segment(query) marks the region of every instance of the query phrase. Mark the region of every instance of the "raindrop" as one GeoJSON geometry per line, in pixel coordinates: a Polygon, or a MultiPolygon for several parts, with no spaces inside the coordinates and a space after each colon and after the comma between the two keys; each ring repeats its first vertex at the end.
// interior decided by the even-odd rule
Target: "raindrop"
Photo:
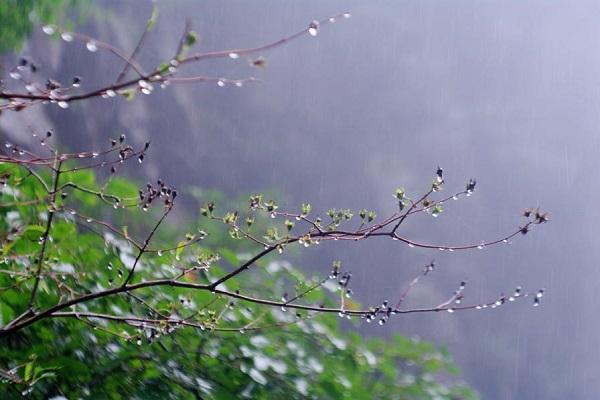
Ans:
{"type": "Polygon", "coordinates": [[[86,221],[86,222],[91,223],[92,221],[92,219],[91,218],[87,218],[86,221]]]}
{"type": "Polygon", "coordinates": [[[93,152],[92,155],[93,158],[95,158],[99,156],[99,153],[97,152],[93,152]]]}
{"type": "Polygon", "coordinates": [[[69,108],[69,106],[68,102],[64,101],[59,101],[57,104],[60,108],[65,109],[69,108]]]}
{"type": "Polygon", "coordinates": [[[27,84],[25,87],[26,90],[30,93],[34,92],[36,89],[34,85],[32,84],[27,84]]]}
{"type": "Polygon", "coordinates": [[[319,28],[319,22],[315,20],[310,23],[308,27],[308,32],[312,37],[317,36],[319,28]]]}
{"type": "Polygon", "coordinates": [[[379,320],[378,323],[379,325],[383,325],[387,322],[385,318],[383,318],[379,320]]]}
{"type": "Polygon", "coordinates": [[[163,255],[162,251],[160,249],[159,251],[158,249],[157,254],[159,257],[163,255]]]}
{"type": "Polygon", "coordinates": [[[14,71],[9,73],[10,78],[17,80],[21,79],[21,77],[22,77],[20,73],[16,71],[14,71]]]}
{"type": "Polygon", "coordinates": [[[335,17],[330,17],[329,20],[330,23],[335,23],[336,21],[335,17]]]}
{"type": "Polygon", "coordinates": [[[110,89],[106,91],[106,95],[109,97],[114,97],[116,96],[116,92],[114,90],[110,89]]]}
{"type": "Polygon", "coordinates": [[[48,35],[51,35],[55,33],[55,27],[51,25],[46,25],[42,27],[43,32],[48,35]]]}
{"type": "Polygon", "coordinates": [[[225,82],[223,80],[219,79],[217,82],[217,86],[222,87],[226,86],[225,85],[225,82]]]}
{"type": "Polygon", "coordinates": [[[454,200],[458,200],[459,199],[458,195],[455,195],[451,198],[454,200]]]}
{"type": "Polygon", "coordinates": [[[109,271],[113,269],[113,267],[112,263],[109,262],[107,266],[107,268],[109,271]]]}
{"type": "Polygon", "coordinates": [[[480,250],[484,248],[485,244],[482,242],[481,244],[477,246],[477,250],[478,249],[480,250]]]}
{"type": "Polygon", "coordinates": [[[408,243],[408,246],[412,248],[413,248],[416,246],[412,243],[408,243]]]}
{"type": "Polygon", "coordinates": [[[73,35],[69,32],[64,32],[61,34],[61,38],[66,42],[72,42],[74,39],[73,35]]]}
{"type": "Polygon", "coordinates": [[[448,308],[447,311],[449,313],[454,313],[454,309],[452,308],[448,308]]]}
{"type": "Polygon", "coordinates": [[[232,52],[228,54],[229,58],[233,59],[237,59],[239,58],[239,54],[234,52],[232,52]]]}
{"type": "Polygon", "coordinates": [[[138,338],[136,342],[137,345],[140,346],[142,345],[142,339],[140,338],[138,338]]]}
{"type": "Polygon", "coordinates": [[[91,52],[95,52],[99,50],[98,49],[96,42],[92,41],[88,41],[86,44],[86,46],[87,50],[91,52]]]}
{"type": "Polygon", "coordinates": [[[236,87],[241,87],[243,86],[243,82],[239,81],[236,81],[235,84],[236,87]]]}
{"type": "Polygon", "coordinates": [[[351,13],[349,12],[345,12],[343,15],[343,17],[347,19],[351,18],[351,13]]]}

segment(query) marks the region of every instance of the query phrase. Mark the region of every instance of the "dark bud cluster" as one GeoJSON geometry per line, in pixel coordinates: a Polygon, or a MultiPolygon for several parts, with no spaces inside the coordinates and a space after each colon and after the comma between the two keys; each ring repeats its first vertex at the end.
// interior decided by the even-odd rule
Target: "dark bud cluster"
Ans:
{"type": "Polygon", "coordinates": [[[60,89],[62,86],[60,83],[52,79],[48,79],[46,82],[46,89],[51,91],[54,90],[60,89]]]}
{"type": "Polygon", "coordinates": [[[474,179],[470,179],[466,186],[466,191],[469,195],[470,194],[474,191],[476,186],[476,182],[474,179]]]}
{"type": "Polygon", "coordinates": [[[142,210],[147,211],[154,202],[159,199],[162,199],[164,203],[164,206],[168,208],[172,206],[174,201],[177,196],[177,191],[173,188],[166,186],[163,181],[159,179],[156,186],[155,186],[150,183],[147,184],[145,188],[139,190],[139,197],[140,203],[142,210]]]}

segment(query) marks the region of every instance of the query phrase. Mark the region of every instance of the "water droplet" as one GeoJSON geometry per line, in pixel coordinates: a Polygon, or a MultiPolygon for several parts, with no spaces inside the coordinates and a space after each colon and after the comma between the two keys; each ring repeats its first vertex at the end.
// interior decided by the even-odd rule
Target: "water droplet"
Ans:
{"type": "Polygon", "coordinates": [[[478,304],[475,308],[475,309],[480,310],[482,307],[479,305],[478,304]]]}
{"type": "Polygon", "coordinates": [[[136,342],[137,345],[140,346],[142,345],[142,339],[140,338],[138,338],[136,342]]]}
{"type": "Polygon", "coordinates": [[[66,42],[72,42],[74,40],[74,36],[69,32],[64,32],[61,34],[61,38],[66,42]]]}
{"type": "Polygon", "coordinates": [[[20,73],[16,71],[14,71],[9,73],[10,78],[17,80],[21,79],[21,77],[22,77],[20,73]]]}
{"type": "Polygon", "coordinates": [[[308,32],[312,37],[317,36],[319,29],[319,22],[315,20],[310,23],[308,27],[308,32]]]}
{"type": "Polygon", "coordinates": [[[91,218],[87,218],[86,221],[86,222],[91,223],[92,221],[92,219],[91,218]]]}
{"type": "Polygon", "coordinates": [[[408,246],[412,248],[413,248],[416,246],[412,243],[408,243],[408,246]]]}
{"type": "Polygon", "coordinates": [[[109,271],[113,269],[113,267],[112,263],[109,262],[107,266],[107,268],[109,271]]]}
{"type": "Polygon", "coordinates": [[[236,81],[235,84],[236,87],[241,87],[243,86],[243,82],[241,81],[236,81]]]}
{"type": "Polygon", "coordinates": [[[439,250],[442,251],[447,250],[445,248],[441,247],[440,246],[439,250]]]}
{"type": "Polygon", "coordinates": [[[157,254],[159,257],[163,255],[162,251],[160,249],[159,251],[158,249],[157,254]]]}
{"type": "Polygon", "coordinates": [[[55,33],[55,27],[51,25],[46,25],[42,27],[43,32],[48,35],[51,35],[55,33]]]}
{"type": "Polygon", "coordinates": [[[95,158],[99,156],[99,153],[96,152],[92,152],[94,153],[90,153],[92,154],[92,158],[95,158]]]}
{"type": "Polygon", "coordinates": [[[69,106],[68,102],[64,101],[59,101],[57,104],[60,108],[65,109],[69,108],[69,106]]]}
{"type": "Polygon", "coordinates": [[[86,46],[87,50],[91,52],[95,52],[99,50],[98,49],[97,45],[95,41],[88,41],[86,44],[86,46]]]}
{"type": "Polygon", "coordinates": [[[506,244],[508,244],[508,240],[507,239],[503,239],[502,242],[506,244]]]}
{"type": "Polygon", "coordinates": [[[449,313],[454,313],[454,309],[450,308],[448,308],[447,311],[449,313]]]}
{"type": "Polygon", "coordinates": [[[347,19],[351,18],[351,13],[349,12],[345,12],[343,15],[343,17],[347,19]]]}
{"type": "Polygon", "coordinates": [[[329,20],[330,23],[335,23],[336,21],[335,17],[330,17],[329,20]]]}
{"type": "Polygon", "coordinates": [[[239,58],[239,54],[234,52],[232,52],[228,54],[229,58],[233,59],[237,59],[239,58]]]}
{"type": "Polygon", "coordinates": [[[27,84],[25,87],[26,90],[30,93],[34,92],[36,89],[34,85],[32,84],[27,84]]]}
{"type": "Polygon", "coordinates": [[[287,308],[283,306],[281,306],[281,311],[286,312],[287,310],[287,308]]]}
{"type": "Polygon", "coordinates": [[[450,252],[454,252],[454,249],[453,248],[449,248],[448,251],[450,252]]]}
{"type": "Polygon", "coordinates": [[[114,97],[116,96],[116,92],[114,90],[110,89],[106,91],[106,95],[109,97],[114,97]]]}
{"type": "Polygon", "coordinates": [[[451,198],[454,200],[458,200],[459,199],[458,195],[455,195],[451,198]]]}
{"type": "Polygon", "coordinates": [[[484,248],[485,244],[482,242],[481,244],[477,246],[477,249],[482,250],[484,248]]]}
{"type": "Polygon", "coordinates": [[[222,87],[226,86],[225,85],[225,82],[223,80],[219,79],[217,82],[217,86],[222,87]]]}

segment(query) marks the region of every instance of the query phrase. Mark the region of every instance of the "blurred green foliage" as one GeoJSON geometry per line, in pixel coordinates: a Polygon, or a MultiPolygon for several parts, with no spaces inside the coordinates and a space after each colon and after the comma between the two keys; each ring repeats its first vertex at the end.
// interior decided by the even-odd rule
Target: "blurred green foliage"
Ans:
{"type": "MultiPolygon", "coordinates": [[[[471,390],[448,379],[448,375],[458,373],[447,352],[429,343],[396,335],[390,341],[366,339],[341,327],[335,315],[308,315],[238,301],[230,308],[230,300],[208,292],[165,287],[139,289],[135,295],[162,313],[172,316],[193,316],[204,328],[179,327],[159,332],[95,318],[48,318],[0,341],[0,368],[21,377],[23,384],[0,382],[0,398],[20,398],[45,399],[60,396],[70,399],[308,399],[471,399],[477,397],[471,390]]],[[[71,295],[70,289],[81,293],[98,291],[120,283],[119,270],[126,271],[134,252],[127,242],[67,213],[58,213],[53,226],[37,302],[37,308],[44,309],[71,295]]],[[[4,325],[26,309],[32,285],[32,265],[40,250],[39,239],[48,214],[47,205],[40,183],[20,167],[0,163],[0,176],[11,175],[0,189],[0,325],[4,325]]],[[[167,245],[185,238],[182,228],[194,236],[201,229],[209,233],[202,246],[144,256],[137,280],[169,276],[180,263],[191,263],[201,255],[214,254],[220,258],[206,271],[182,279],[205,283],[222,274],[249,257],[252,247],[244,240],[233,240],[224,224],[203,219],[189,223],[189,216],[160,230],[153,246],[167,245]]],[[[277,256],[259,261],[258,266],[227,283],[228,289],[266,298],[279,298],[284,290],[303,290],[321,277],[309,276],[277,256]]],[[[120,209],[106,208],[98,197],[73,190],[56,205],[77,206],[79,214],[108,219],[116,226],[126,226],[132,236],[145,230],[160,210],[142,211],[138,208],[120,209]]],[[[133,297],[121,294],[78,305],[73,311],[152,317],[152,312],[133,297]]],[[[195,189],[193,193],[201,205],[213,200],[221,210],[248,208],[237,201],[229,202],[220,192],[195,189]]],[[[102,186],[90,170],[63,175],[62,183],[69,181],[96,191],[102,186]]],[[[106,191],[123,198],[138,196],[138,187],[125,179],[112,179],[106,191]]],[[[338,289],[335,284],[307,294],[304,302],[331,304],[338,289]]],[[[264,221],[256,221],[257,230],[274,222],[267,215],[264,221]]]]}
{"type": "Polygon", "coordinates": [[[30,35],[34,27],[40,24],[57,23],[68,26],[68,17],[80,10],[84,0],[2,0],[0,3],[0,54],[9,51],[16,51],[20,50],[23,44],[30,35]]]}

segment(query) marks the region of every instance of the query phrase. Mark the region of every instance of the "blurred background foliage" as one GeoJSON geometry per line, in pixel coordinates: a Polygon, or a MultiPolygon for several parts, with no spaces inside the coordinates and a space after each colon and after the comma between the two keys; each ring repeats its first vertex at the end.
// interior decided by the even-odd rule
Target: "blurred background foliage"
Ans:
{"type": "Polygon", "coordinates": [[[0,2],[0,53],[11,51],[19,51],[35,27],[41,24],[54,23],[60,24],[66,27],[73,26],[74,21],[82,20],[86,12],[90,10],[90,3],[83,0],[4,0],[0,2]]]}

